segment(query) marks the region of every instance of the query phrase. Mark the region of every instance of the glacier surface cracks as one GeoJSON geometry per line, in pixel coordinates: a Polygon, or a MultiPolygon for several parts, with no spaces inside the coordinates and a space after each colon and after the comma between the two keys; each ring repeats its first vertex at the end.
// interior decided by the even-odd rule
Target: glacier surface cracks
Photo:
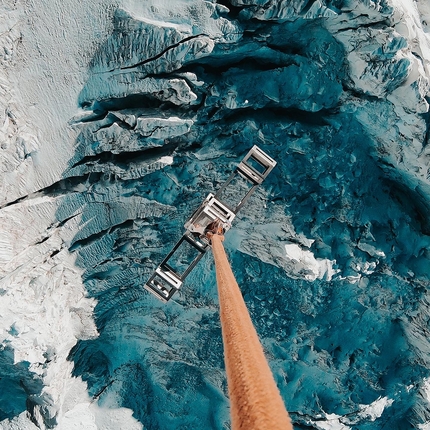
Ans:
{"type": "Polygon", "coordinates": [[[430,8],[424,0],[332,0],[130,1],[109,4],[95,1],[76,12],[71,2],[11,2],[0,9],[6,20],[0,24],[0,145],[1,199],[0,208],[0,429],[224,429],[231,428],[212,257],[207,254],[176,297],[166,306],[141,289],[144,282],[182,233],[182,225],[207,194],[216,190],[254,143],[273,157],[279,164],[236,219],[225,243],[235,273],[296,429],[430,429],[429,263],[430,257],[430,114],[430,8]],[[38,85],[18,84],[29,75],[28,61],[38,85]],[[52,17],[48,33],[39,30],[52,17]]]}

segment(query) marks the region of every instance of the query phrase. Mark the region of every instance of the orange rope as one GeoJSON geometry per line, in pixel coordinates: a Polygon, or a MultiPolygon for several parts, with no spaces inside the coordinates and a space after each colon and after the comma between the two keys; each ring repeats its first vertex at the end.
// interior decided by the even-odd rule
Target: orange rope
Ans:
{"type": "Polygon", "coordinates": [[[229,396],[230,396],[231,410],[232,430],[293,430],[291,422],[276,384],[264,354],[263,349],[250,317],[239,288],[231,269],[222,243],[223,237],[215,234],[212,238],[212,248],[215,261],[220,308],[220,313],[229,396]]]}

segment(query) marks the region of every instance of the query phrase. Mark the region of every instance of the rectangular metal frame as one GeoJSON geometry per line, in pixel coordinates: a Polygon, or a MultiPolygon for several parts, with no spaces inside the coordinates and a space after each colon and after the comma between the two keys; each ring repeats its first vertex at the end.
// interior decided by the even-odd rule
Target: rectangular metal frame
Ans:
{"type": "Polygon", "coordinates": [[[234,179],[240,176],[252,184],[252,186],[239,202],[235,208],[230,208],[235,215],[246,202],[256,189],[276,165],[278,163],[270,157],[255,145],[254,145],[227,180],[217,192],[214,197],[222,202],[220,198],[222,193],[234,179]],[[264,172],[257,171],[249,162],[249,160],[253,160],[260,164],[264,168],[264,172]]]}
{"type": "Polygon", "coordinates": [[[167,271],[163,271],[159,266],[157,268],[151,277],[144,286],[144,288],[162,301],[166,302],[179,290],[182,285],[182,281],[173,274],[167,271]]]}
{"type": "Polygon", "coordinates": [[[200,260],[203,256],[207,249],[209,245],[201,241],[189,234],[185,233],[170,252],[161,263],[159,267],[172,273],[176,275],[179,280],[183,281],[200,260]],[[185,241],[190,244],[198,251],[197,255],[187,268],[182,275],[176,272],[168,263],[170,259],[176,252],[185,241]]]}
{"type": "MultiPolygon", "coordinates": [[[[190,219],[184,226],[187,230],[170,252],[157,268],[144,287],[147,290],[164,302],[169,301],[173,294],[180,289],[185,279],[197,264],[210,247],[209,242],[200,234],[190,228],[201,217],[207,217],[212,221],[221,220],[226,232],[230,227],[232,222],[238,212],[255,190],[258,185],[261,184],[277,163],[263,151],[255,145],[254,145],[227,180],[220,188],[215,195],[209,194],[202,204],[194,213],[190,219]],[[221,194],[238,175],[251,184],[251,187],[239,202],[236,208],[232,208],[220,199],[221,194]],[[192,245],[198,252],[197,256],[194,258],[182,275],[176,272],[173,267],[168,264],[169,259],[173,256],[184,242],[184,241],[192,245]],[[253,167],[253,163],[258,163],[262,168],[260,171],[253,167]]],[[[201,227],[203,232],[206,225],[201,227]]]]}
{"type": "Polygon", "coordinates": [[[255,184],[261,184],[275,166],[276,166],[277,162],[270,157],[258,147],[255,144],[239,164],[237,168],[238,171],[248,177],[255,184]],[[264,168],[264,172],[260,172],[253,167],[249,162],[249,160],[253,160],[259,164],[264,168]]]}
{"type": "Polygon", "coordinates": [[[187,276],[198,263],[209,248],[209,244],[202,241],[187,232],[181,238],[157,268],[154,273],[144,286],[144,288],[163,301],[166,302],[172,297],[175,292],[179,290],[187,276]],[[191,244],[198,252],[197,256],[193,260],[185,271],[181,274],[177,273],[168,263],[170,259],[176,252],[184,242],[191,244]],[[161,278],[165,284],[161,284],[157,278],[161,278]]]}
{"type": "Polygon", "coordinates": [[[184,224],[184,227],[192,234],[194,230],[190,227],[197,224],[200,219],[205,216],[211,220],[211,222],[217,220],[217,219],[221,221],[223,225],[225,232],[229,230],[232,222],[235,217],[235,213],[226,205],[220,202],[211,192],[206,198],[202,204],[192,216],[189,221],[184,224]]]}

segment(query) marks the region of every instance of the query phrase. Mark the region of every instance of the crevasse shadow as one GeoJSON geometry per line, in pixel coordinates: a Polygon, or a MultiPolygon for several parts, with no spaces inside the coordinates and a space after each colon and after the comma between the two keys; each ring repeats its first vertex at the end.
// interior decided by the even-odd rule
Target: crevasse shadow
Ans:
{"type": "MultiPolygon", "coordinates": [[[[31,412],[36,404],[45,404],[49,405],[49,398],[42,396],[43,382],[39,375],[34,374],[29,368],[29,363],[24,362],[14,363],[14,352],[12,348],[5,347],[0,349],[0,421],[12,418],[27,410],[31,412]]],[[[50,422],[45,423],[50,429],[50,422]]]]}

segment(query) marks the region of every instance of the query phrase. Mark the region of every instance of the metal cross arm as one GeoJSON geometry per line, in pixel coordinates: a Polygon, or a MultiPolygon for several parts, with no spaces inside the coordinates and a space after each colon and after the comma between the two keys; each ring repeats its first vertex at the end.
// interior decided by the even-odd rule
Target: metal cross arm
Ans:
{"type": "Polygon", "coordinates": [[[184,225],[186,231],[170,252],[160,264],[143,287],[165,303],[180,289],[185,279],[191,271],[211,246],[207,233],[215,224],[220,227],[226,232],[231,228],[231,224],[237,213],[256,189],[276,165],[276,162],[258,147],[254,145],[215,195],[209,194],[201,205],[184,225]]]}

